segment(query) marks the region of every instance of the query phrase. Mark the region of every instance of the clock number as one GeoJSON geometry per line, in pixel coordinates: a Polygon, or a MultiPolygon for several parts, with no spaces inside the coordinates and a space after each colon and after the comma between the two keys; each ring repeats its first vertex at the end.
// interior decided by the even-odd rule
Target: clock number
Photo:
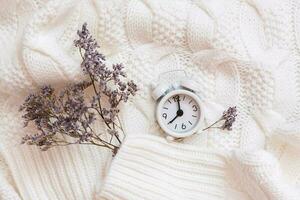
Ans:
{"type": "Polygon", "coordinates": [[[162,117],[163,115],[163,118],[167,119],[167,113],[163,113],[162,117]]]}
{"type": "Polygon", "coordinates": [[[179,95],[177,95],[173,97],[175,103],[176,102],[180,100],[180,99],[179,95]]]}
{"type": "Polygon", "coordinates": [[[196,105],[193,105],[192,107],[194,112],[196,112],[198,109],[196,105]]]}
{"type": "Polygon", "coordinates": [[[186,129],[186,125],[184,124],[183,123],[181,128],[183,129],[186,129]]]}

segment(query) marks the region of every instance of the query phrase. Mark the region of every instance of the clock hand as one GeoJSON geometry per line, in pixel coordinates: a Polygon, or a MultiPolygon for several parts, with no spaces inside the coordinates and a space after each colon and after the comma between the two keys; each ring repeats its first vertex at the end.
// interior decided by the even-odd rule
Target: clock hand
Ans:
{"type": "Polygon", "coordinates": [[[178,95],[178,101],[177,99],[178,106],[178,110],[181,110],[180,105],[180,100],[178,95]]]}
{"type": "Polygon", "coordinates": [[[176,115],[172,120],[168,122],[168,124],[173,123],[171,122],[175,121],[175,119],[180,115],[176,115]]]}
{"type": "Polygon", "coordinates": [[[170,121],[169,120],[168,124],[172,123],[176,118],[177,120],[177,117],[179,117],[183,116],[183,110],[179,109],[181,110],[179,110],[176,112],[176,116],[170,121]]]}

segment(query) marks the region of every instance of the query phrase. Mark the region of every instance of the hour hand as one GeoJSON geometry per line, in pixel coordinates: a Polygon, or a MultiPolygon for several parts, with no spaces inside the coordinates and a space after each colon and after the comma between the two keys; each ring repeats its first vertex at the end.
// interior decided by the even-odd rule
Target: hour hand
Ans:
{"type": "Polygon", "coordinates": [[[179,96],[177,100],[178,106],[178,110],[181,110],[179,96]]]}

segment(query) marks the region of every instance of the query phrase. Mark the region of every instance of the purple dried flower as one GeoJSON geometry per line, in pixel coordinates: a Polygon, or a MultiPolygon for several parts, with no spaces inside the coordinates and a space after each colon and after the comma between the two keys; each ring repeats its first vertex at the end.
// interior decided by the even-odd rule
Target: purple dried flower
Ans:
{"type": "Polygon", "coordinates": [[[20,111],[25,113],[23,116],[25,127],[32,121],[35,125],[38,132],[30,135],[25,135],[20,143],[39,146],[44,151],[54,146],[61,146],[73,144],[90,144],[108,148],[116,153],[118,149],[117,141],[120,146],[121,139],[118,131],[123,131],[118,115],[119,111],[118,107],[121,102],[126,102],[130,96],[136,95],[137,87],[133,81],[125,81],[126,75],[123,64],[115,64],[110,68],[106,66],[104,55],[98,52],[99,46],[96,41],[90,34],[86,22],[77,33],[79,38],[74,41],[74,45],[79,48],[82,59],[81,67],[84,73],[88,76],[90,80],[67,86],[66,88],[56,94],[55,90],[50,86],[43,86],[38,93],[29,95],[20,107],[20,111]],[[94,131],[91,125],[100,117],[107,126],[111,139],[108,141],[101,137],[102,134],[94,131]],[[93,88],[94,94],[89,102],[86,102],[84,96],[84,90],[91,86],[93,88]],[[103,108],[102,101],[107,100],[107,106],[103,108]]]}
{"type": "Polygon", "coordinates": [[[219,129],[231,131],[232,129],[233,123],[234,123],[237,116],[237,109],[235,105],[234,107],[230,107],[225,111],[223,113],[222,117],[218,120],[206,128],[202,130],[204,131],[210,128],[219,128],[219,129]],[[216,126],[213,126],[222,121],[224,121],[224,123],[220,126],[214,127],[216,126]]]}
{"type": "Polygon", "coordinates": [[[237,110],[235,105],[234,107],[230,107],[226,110],[228,111],[224,111],[222,116],[222,120],[226,120],[225,121],[222,127],[223,130],[227,129],[228,130],[232,130],[232,126],[235,121],[235,119],[237,116],[237,110]]]}
{"type": "Polygon", "coordinates": [[[54,90],[51,86],[43,86],[41,89],[41,94],[44,96],[49,96],[53,94],[54,90]]]}

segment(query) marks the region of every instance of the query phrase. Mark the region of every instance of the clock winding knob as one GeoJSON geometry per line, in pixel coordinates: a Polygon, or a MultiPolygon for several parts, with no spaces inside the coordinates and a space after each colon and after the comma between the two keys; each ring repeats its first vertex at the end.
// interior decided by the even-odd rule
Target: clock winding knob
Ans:
{"type": "Polygon", "coordinates": [[[161,84],[155,87],[154,88],[152,92],[152,97],[155,99],[153,100],[157,100],[161,97],[170,89],[170,85],[168,84],[161,84]]]}
{"type": "Polygon", "coordinates": [[[183,87],[187,89],[189,89],[195,92],[197,92],[197,91],[199,87],[197,83],[195,82],[197,81],[195,81],[191,79],[192,80],[188,80],[182,81],[180,85],[182,86],[180,87],[183,87]]]}

